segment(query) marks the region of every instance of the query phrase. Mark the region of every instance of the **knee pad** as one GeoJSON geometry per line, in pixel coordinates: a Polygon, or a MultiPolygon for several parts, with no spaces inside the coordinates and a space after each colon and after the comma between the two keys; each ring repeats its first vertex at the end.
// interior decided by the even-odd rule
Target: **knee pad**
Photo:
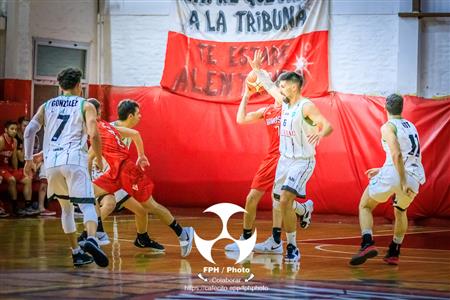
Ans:
{"type": "Polygon", "coordinates": [[[76,232],[76,226],[74,216],[74,211],[73,206],[69,208],[68,206],[63,206],[65,207],[60,207],[62,208],[61,215],[61,220],[63,231],[67,234],[76,232]]]}
{"type": "Polygon", "coordinates": [[[86,224],[86,222],[91,221],[96,222],[94,223],[98,224],[98,218],[94,204],[79,204],[79,207],[83,214],[83,223],[86,224]]]}

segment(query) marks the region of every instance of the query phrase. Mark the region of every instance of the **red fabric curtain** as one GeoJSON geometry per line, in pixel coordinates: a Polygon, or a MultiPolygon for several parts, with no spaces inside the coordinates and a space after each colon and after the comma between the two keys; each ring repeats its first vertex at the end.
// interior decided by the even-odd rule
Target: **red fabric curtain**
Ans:
{"type": "MultiPolygon", "coordinates": [[[[156,185],[155,198],[166,205],[206,207],[214,203],[227,202],[243,205],[253,176],[267,149],[268,141],[263,123],[239,127],[235,121],[237,105],[199,101],[173,94],[158,87],[127,88],[107,87],[105,104],[112,120],[116,118],[116,106],[121,99],[132,98],[140,102],[143,118],[137,128],[142,134],[151,164],[151,172],[156,185]]],[[[323,139],[317,149],[317,166],[307,188],[307,197],[315,200],[315,210],[320,213],[357,215],[359,199],[369,180],[364,176],[365,169],[381,166],[385,158],[380,141],[380,127],[387,119],[383,109],[384,98],[336,93],[324,97],[312,99],[332,124],[335,130],[330,137],[323,139]]],[[[427,180],[409,210],[409,217],[450,217],[450,156],[449,152],[450,130],[450,99],[437,101],[405,96],[404,117],[415,123],[420,135],[421,149],[427,180]]],[[[393,212],[390,202],[378,207],[375,214],[393,218],[393,212]]],[[[267,193],[259,207],[266,209],[271,209],[270,193],[267,193]]],[[[250,104],[249,110],[258,109],[262,104],[250,104]]]]}

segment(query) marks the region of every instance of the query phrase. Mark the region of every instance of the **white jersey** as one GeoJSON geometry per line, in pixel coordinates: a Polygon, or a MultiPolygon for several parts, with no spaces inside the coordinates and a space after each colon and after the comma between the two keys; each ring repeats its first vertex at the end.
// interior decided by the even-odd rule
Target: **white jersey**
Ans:
{"type": "Polygon", "coordinates": [[[315,156],[315,146],[307,142],[307,135],[313,131],[314,127],[311,120],[303,118],[303,108],[306,103],[312,103],[308,98],[303,98],[292,106],[290,108],[288,104],[283,103],[282,110],[282,117],[280,127],[280,154],[288,158],[310,158],[315,156]]]}
{"type": "MultiPolygon", "coordinates": [[[[425,174],[423,166],[421,162],[421,157],[419,139],[418,132],[414,125],[410,121],[403,119],[391,119],[387,121],[394,126],[398,142],[400,146],[400,150],[402,154],[405,170],[408,174],[417,180],[421,184],[425,183],[425,174]]],[[[382,144],[383,148],[386,153],[386,160],[384,166],[394,166],[388,145],[382,138],[382,144]]]]}
{"type": "Polygon", "coordinates": [[[44,108],[44,141],[43,145],[44,157],[44,162],[46,169],[64,165],[77,165],[87,168],[88,156],[88,152],[87,141],[88,137],[84,118],[83,107],[85,99],[81,97],[71,95],[69,96],[61,95],[46,102],[44,108]]]}

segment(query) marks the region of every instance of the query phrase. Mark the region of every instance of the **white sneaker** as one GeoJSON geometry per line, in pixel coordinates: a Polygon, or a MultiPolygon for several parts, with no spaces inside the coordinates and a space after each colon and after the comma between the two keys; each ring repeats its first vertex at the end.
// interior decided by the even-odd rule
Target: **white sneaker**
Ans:
{"type": "Polygon", "coordinates": [[[305,203],[301,203],[305,210],[305,213],[301,216],[300,217],[300,227],[305,229],[309,227],[310,223],[311,223],[312,213],[314,209],[314,204],[312,200],[307,200],[305,203]]]}
{"type": "MultiPolygon", "coordinates": [[[[239,250],[239,249],[238,245],[234,242],[235,243],[231,243],[225,246],[225,251],[227,251],[238,252],[239,250]]],[[[245,240],[242,234],[239,239],[240,240],[245,240]]]]}
{"type": "Polygon", "coordinates": [[[274,241],[273,236],[270,236],[267,240],[261,243],[257,243],[254,248],[254,252],[257,253],[261,253],[278,254],[282,254],[283,250],[282,246],[283,242],[277,243],[274,241]]]}
{"type": "Polygon", "coordinates": [[[180,244],[181,254],[182,257],[187,257],[190,253],[192,249],[194,231],[193,227],[186,227],[182,229],[185,230],[185,231],[187,235],[187,240],[180,240],[180,244]]]}
{"type": "Polygon", "coordinates": [[[96,237],[98,241],[98,244],[101,246],[110,244],[110,242],[108,234],[105,232],[96,232],[96,237]]]}

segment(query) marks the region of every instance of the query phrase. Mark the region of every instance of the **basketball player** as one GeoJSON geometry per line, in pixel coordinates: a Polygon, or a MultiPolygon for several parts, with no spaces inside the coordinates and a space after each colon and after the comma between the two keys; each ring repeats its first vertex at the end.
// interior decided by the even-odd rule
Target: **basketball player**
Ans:
{"type": "Polygon", "coordinates": [[[373,218],[372,212],[378,204],[386,202],[391,196],[395,196],[393,203],[395,218],[394,232],[393,239],[384,258],[385,262],[392,265],[397,265],[399,261],[400,249],[408,226],[407,209],[418,193],[420,185],[425,183],[425,173],[422,165],[418,132],[413,124],[401,116],[403,108],[403,97],[397,94],[392,94],[387,97],[385,107],[387,112],[388,120],[381,128],[381,142],[386,155],[386,161],[382,167],[370,169],[366,172],[370,180],[369,184],[362,196],[359,206],[359,217],[362,236],[361,249],[350,260],[351,265],[363,264],[367,259],[379,255],[372,238],[373,218]]]}
{"type": "Polygon", "coordinates": [[[35,137],[41,126],[45,125],[43,149],[44,162],[48,183],[47,194],[49,198],[57,198],[61,206],[61,218],[63,230],[68,237],[72,251],[74,265],[78,266],[94,262],[101,267],[106,267],[109,262],[107,257],[98,245],[95,235],[97,227],[97,215],[95,210],[93,189],[88,170],[87,140],[90,136],[92,148],[98,160],[98,167],[102,169],[101,150],[101,141],[97,128],[95,107],[80,96],[82,91],[81,84],[82,71],[72,68],[66,68],[59,73],[57,78],[64,95],[48,100],[40,106],[36,114],[26,128],[24,135],[24,145],[25,161],[24,174],[31,177],[34,165],[33,158],[33,149],[35,137]],[[92,257],[82,251],[77,243],[76,228],[74,217],[74,208],[72,203],[78,203],[84,217],[83,221],[88,234],[84,248],[92,257]]]}
{"type": "MultiPolygon", "coordinates": [[[[270,140],[270,145],[268,153],[262,162],[253,180],[250,191],[246,199],[246,212],[243,219],[243,233],[239,239],[243,240],[251,237],[255,221],[257,207],[259,202],[267,190],[272,188],[275,176],[276,167],[279,157],[279,128],[281,116],[281,103],[277,102],[271,105],[259,109],[253,112],[246,112],[246,108],[248,100],[252,93],[245,83],[245,91],[237,113],[237,124],[249,124],[264,120],[266,125],[270,140]]],[[[266,253],[281,254],[283,251],[281,237],[281,212],[279,206],[273,199],[273,222],[272,235],[264,242],[256,244],[254,248],[254,252],[259,253],[266,253]]],[[[295,209],[298,206],[303,206],[304,210],[310,209],[312,213],[312,201],[308,200],[306,204],[302,204],[294,201],[295,209]]],[[[225,251],[240,251],[236,243],[231,243],[225,247],[225,251]]],[[[308,218],[302,220],[304,225],[302,227],[306,228],[309,224],[311,219],[311,214],[308,214],[308,218]]]]}
{"type": "Polygon", "coordinates": [[[192,250],[193,234],[194,231],[192,227],[181,227],[169,211],[153,199],[152,194],[154,185],[150,178],[142,171],[149,166],[149,162],[144,152],[144,147],[142,139],[138,131],[129,128],[121,127],[116,127],[100,119],[100,104],[95,98],[88,101],[96,107],[98,115],[98,123],[100,135],[103,142],[103,156],[109,166],[109,170],[94,181],[94,189],[97,197],[110,197],[114,201],[113,194],[118,190],[123,189],[132,197],[138,201],[149,212],[157,216],[160,220],[171,228],[179,238],[182,258],[188,256],[192,250]],[[122,138],[131,138],[135,144],[138,154],[138,159],[136,163],[132,162],[129,156],[129,148],[122,142],[122,138]]]}
{"type": "MultiPolygon", "coordinates": [[[[107,237],[107,234],[103,232],[102,220],[105,220],[114,210],[118,211],[124,208],[126,208],[134,213],[137,232],[137,236],[134,243],[135,246],[141,248],[147,248],[153,252],[164,252],[164,247],[150,238],[147,231],[148,221],[148,215],[147,211],[137,200],[132,197],[124,190],[120,189],[114,193],[114,197],[100,197],[98,198],[101,203],[100,211],[101,219],[99,219],[99,225],[97,235],[102,234],[107,237]]],[[[118,112],[119,120],[110,123],[112,126],[119,127],[133,128],[139,123],[141,116],[138,103],[130,99],[125,99],[120,102],[118,106],[118,112]]],[[[129,150],[132,140],[131,138],[122,138],[122,142],[126,145],[129,150]]],[[[79,238],[80,246],[84,242],[85,236],[85,231],[79,238]]],[[[104,160],[105,169],[103,173],[107,171],[109,167],[104,160]]],[[[97,100],[93,98],[87,100],[97,104],[97,100]]],[[[98,178],[102,173],[96,175],[94,179],[98,178]]]]}
{"type": "Polygon", "coordinates": [[[304,81],[303,76],[295,72],[285,72],[279,78],[279,88],[273,83],[267,73],[261,70],[262,53],[258,49],[253,60],[247,58],[252,68],[268,93],[278,101],[282,102],[282,115],[280,127],[280,158],[278,162],[273,190],[274,198],[280,200],[282,218],[287,237],[287,243],[285,259],[285,263],[295,263],[300,259],[300,253],[296,244],[296,213],[293,206],[296,197],[305,198],[306,192],[306,184],[311,176],[315,166],[315,146],[319,143],[320,139],[331,134],[332,128],[327,119],[322,115],[317,107],[308,99],[302,96],[301,91],[304,81]]]}
{"type": "Polygon", "coordinates": [[[24,176],[23,169],[18,169],[18,159],[17,142],[15,138],[17,134],[18,124],[13,121],[7,121],[5,124],[4,134],[0,136],[0,176],[8,183],[8,191],[12,201],[13,211],[16,215],[21,216],[29,215],[29,216],[39,213],[33,209],[31,205],[32,191],[32,177],[24,176]],[[25,200],[25,209],[18,208],[17,201],[17,183],[19,182],[23,184],[23,196],[25,200]]]}

